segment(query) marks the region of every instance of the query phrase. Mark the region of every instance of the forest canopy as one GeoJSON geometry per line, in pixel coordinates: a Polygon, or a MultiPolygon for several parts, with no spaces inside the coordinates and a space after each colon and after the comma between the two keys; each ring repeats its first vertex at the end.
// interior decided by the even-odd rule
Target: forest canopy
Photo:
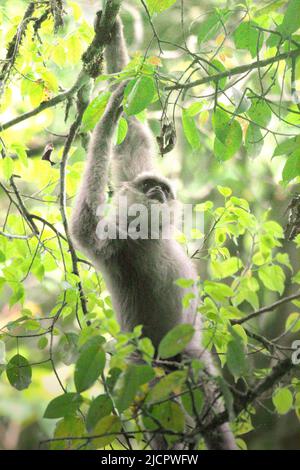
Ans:
{"type": "MultiPolygon", "coordinates": [[[[239,449],[300,449],[300,286],[300,0],[243,1],[137,0],[130,2],[118,0],[32,0],[2,0],[0,8],[0,328],[0,449],[147,449],[154,434],[163,433],[170,449],[179,442],[189,442],[197,436],[197,449],[206,448],[201,436],[220,424],[229,421],[239,449]],[[187,325],[179,325],[165,336],[156,352],[148,337],[142,337],[142,325],[127,333],[120,330],[106,285],[90,261],[74,246],[69,229],[70,214],[84,168],[89,136],[104,113],[113,87],[126,81],[123,111],[114,140],[119,146],[127,136],[129,116],[150,124],[162,173],[175,182],[179,198],[203,216],[203,231],[192,229],[190,237],[181,232],[175,235],[197,267],[204,347],[212,353],[222,373],[217,379],[227,409],[207,419],[211,405],[197,385],[203,366],[200,358],[178,364],[176,370],[166,371],[168,359],[183,351],[194,333],[187,325]],[[122,72],[107,74],[104,52],[117,16],[121,16],[131,59],[122,72]],[[138,365],[128,360],[136,352],[143,358],[138,365]],[[190,417],[198,426],[188,427],[190,417]]],[[[178,279],[178,285],[187,291],[182,302],[187,306],[193,299],[189,292],[190,280],[178,279]]],[[[112,197],[108,186],[107,199],[112,197]]]]}

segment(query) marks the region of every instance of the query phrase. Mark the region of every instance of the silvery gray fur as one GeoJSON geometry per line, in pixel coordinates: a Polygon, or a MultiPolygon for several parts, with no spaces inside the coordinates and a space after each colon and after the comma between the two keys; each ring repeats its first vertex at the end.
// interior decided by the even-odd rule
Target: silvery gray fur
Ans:
{"type": "MultiPolygon", "coordinates": [[[[165,334],[176,325],[182,323],[192,323],[197,330],[192,341],[185,351],[186,356],[199,357],[206,365],[206,373],[211,376],[216,376],[216,371],[209,355],[201,346],[201,319],[197,309],[198,302],[196,282],[192,290],[195,296],[187,309],[183,309],[181,300],[188,291],[176,285],[175,281],[180,278],[192,279],[196,280],[197,274],[194,265],[182,248],[175,240],[130,240],[99,240],[96,234],[96,229],[99,219],[96,214],[99,204],[105,203],[105,196],[110,169],[115,192],[114,201],[119,194],[126,195],[131,202],[141,202],[148,206],[154,203],[148,196],[137,189],[139,181],[146,180],[151,175],[160,183],[172,185],[155,170],[153,145],[149,129],[143,125],[134,117],[127,118],[129,126],[127,136],[122,144],[114,147],[112,142],[120,114],[125,84],[121,83],[113,92],[103,117],[94,129],[89,146],[86,165],[80,189],[73,211],[71,223],[71,233],[76,246],[93,261],[94,265],[101,271],[111,295],[114,308],[123,331],[130,331],[137,325],[143,324],[143,334],[150,338],[156,348],[165,334]]],[[[109,74],[122,70],[128,61],[128,57],[120,20],[115,25],[111,41],[106,50],[106,60],[109,74]]],[[[234,439],[226,423],[215,431],[204,436],[209,448],[226,449],[235,449],[234,439]]],[[[151,442],[152,448],[161,449],[167,446],[163,439],[158,438],[151,442]]],[[[205,387],[212,400],[216,393],[215,386],[210,385],[205,387]]],[[[214,406],[214,412],[222,409],[222,405],[218,402],[214,406]]],[[[171,196],[165,203],[173,204],[175,200],[171,196]]]]}

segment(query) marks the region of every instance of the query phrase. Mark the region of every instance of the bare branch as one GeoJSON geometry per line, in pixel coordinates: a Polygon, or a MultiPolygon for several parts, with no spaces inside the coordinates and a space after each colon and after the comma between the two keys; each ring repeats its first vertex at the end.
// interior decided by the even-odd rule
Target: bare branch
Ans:
{"type": "Polygon", "coordinates": [[[70,129],[63,151],[62,159],[60,165],[60,210],[65,233],[71,255],[73,272],[79,279],[77,283],[82,310],[84,315],[88,314],[87,303],[84,294],[82,284],[79,277],[78,263],[78,259],[69,231],[66,213],[66,168],[69,152],[74,139],[75,139],[77,131],[80,127],[83,115],[89,101],[89,88],[86,84],[78,93],[77,105],[78,109],[78,114],[70,129]]]}
{"type": "Polygon", "coordinates": [[[256,61],[251,63],[235,67],[226,71],[215,74],[208,76],[202,78],[189,83],[180,84],[180,83],[172,86],[168,86],[164,89],[169,90],[174,90],[187,89],[205,84],[210,82],[214,82],[216,83],[225,78],[230,78],[233,76],[245,73],[258,68],[263,68],[269,65],[274,64],[283,60],[297,58],[300,54],[300,49],[296,49],[291,51],[279,54],[270,58],[263,60],[256,61]]]}
{"type": "MultiPolygon", "coordinates": [[[[286,358],[277,363],[277,364],[269,375],[255,386],[253,390],[251,390],[243,396],[238,396],[235,401],[234,406],[235,411],[237,414],[246,409],[252,403],[266,392],[271,389],[285,376],[295,367],[296,367],[289,358],[286,358]]],[[[205,431],[210,431],[215,429],[229,420],[228,411],[224,411],[213,418],[213,420],[206,426],[205,431]]]]}
{"type": "Polygon", "coordinates": [[[0,230],[0,235],[5,237],[11,240],[13,239],[26,240],[30,239],[31,238],[36,235],[33,233],[32,233],[28,235],[21,235],[11,234],[4,232],[0,230]]]}
{"type": "Polygon", "coordinates": [[[236,324],[242,324],[266,312],[272,311],[283,304],[289,302],[298,298],[300,298],[300,291],[298,291],[298,292],[289,296],[282,298],[270,305],[261,308],[243,318],[239,319],[235,319],[231,321],[231,324],[235,325],[236,324]]]}

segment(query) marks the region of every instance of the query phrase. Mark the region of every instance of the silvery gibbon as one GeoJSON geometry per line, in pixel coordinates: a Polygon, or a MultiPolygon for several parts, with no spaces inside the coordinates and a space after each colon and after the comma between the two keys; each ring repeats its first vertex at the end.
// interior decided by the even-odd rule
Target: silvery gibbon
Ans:
{"type": "MultiPolygon", "coordinates": [[[[104,114],[94,130],[89,145],[86,165],[79,192],[71,218],[71,233],[76,246],[91,259],[97,269],[101,271],[111,296],[116,315],[123,331],[130,331],[138,325],[142,325],[143,336],[149,337],[156,349],[162,338],[175,326],[182,323],[191,323],[195,328],[195,335],[183,354],[189,358],[200,358],[205,365],[204,373],[207,377],[201,383],[211,408],[206,415],[211,416],[224,409],[214,378],[217,374],[209,353],[201,348],[201,318],[197,310],[198,303],[196,282],[197,274],[193,263],[177,241],[171,238],[121,238],[99,237],[97,226],[104,216],[98,209],[105,201],[110,166],[114,191],[113,203],[117,205],[118,197],[125,196],[130,204],[138,203],[150,208],[154,205],[171,206],[175,203],[175,192],[170,181],[155,171],[151,134],[148,128],[132,116],[126,118],[128,122],[128,130],[125,140],[119,145],[112,144],[119,119],[123,112],[122,103],[126,83],[121,83],[112,93],[104,114]],[[196,281],[193,288],[194,298],[185,310],[182,300],[187,291],[174,282],[182,278],[196,281]]],[[[122,70],[128,62],[128,55],[121,20],[117,18],[105,55],[108,74],[116,73],[122,70]]],[[[203,436],[209,449],[236,449],[235,442],[227,422],[203,436]]],[[[155,449],[168,448],[163,436],[152,439],[150,445],[155,449]]]]}

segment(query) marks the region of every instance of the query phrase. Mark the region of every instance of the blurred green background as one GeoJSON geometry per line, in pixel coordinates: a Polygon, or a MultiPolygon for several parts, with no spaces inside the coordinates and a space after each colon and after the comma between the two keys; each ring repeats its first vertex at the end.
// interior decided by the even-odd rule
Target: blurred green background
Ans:
{"type": "MultiPolygon", "coordinates": [[[[177,142],[175,149],[159,161],[162,171],[176,182],[181,199],[187,202],[201,202],[209,199],[217,204],[223,200],[216,188],[217,184],[231,187],[235,195],[246,199],[257,217],[267,210],[271,212],[270,217],[284,225],[286,221],[286,210],[292,194],[300,189],[296,179],[289,187],[281,183],[281,176],[286,156],[272,157],[277,142],[273,135],[266,133],[261,151],[251,159],[243,147],[230,161],[218,162],[213,153],[214,134],[210,123],[209,114],[213,107],[213,98],[202,99],[203,107],[197,119],[201,146],[194,150],[183,136],[180,109],[194,99],[192,89],[191,94],[180,98],[175,115],[177,142]]],[[[55,37],[51,20],[44,22],[40,32],[42,42],[28,34],[24,39],[12,78],[1,97],[1,124],[35,107],[42,101],[71,86],[81,67],[80,58],[93,36],[93,22],[95,14],[101,4],[99,0],[65,1],[65,27],[55,37]]],[[[27,146],[28,166],[22,166],[19,160],[15,160],[13,172],[22,175],[22,180],[17,182],[28,207],[52,222],[59,222],[57,199],[58,168],[41,159],[46,145],[52,143],[54,148],[51,158],[55,163],[60,161],[63,142],[75,113],[72,107],[68,123],[64,121],[65,105],[61,104],[4,131],[2,137],[12,154],[22,152],[18,145],[27,146]]],[[[227,69],[252,60],[249,53],[236,49],[230,33],[240,21],[246,7],[251,11],[276,3],[278,7],[256,19],[267,27],[273,27],[287,2],[265,2],[258,1],[235,2],[184,0],[184,10],[179,1],[169,10],[154,18],[155,27],[163,48],[161,74],[178,77],[192,59],[179,46],[184,44],[182,26],[183,21],[186,42],[190,48],[197,48],[196,34],[201,23],[214,7],[228,7],[236,12],[229,25],[228,37],[223,46],[224,34],[221,30],[214,42],[210,41],[203,47],[206,55],[221,47],[218,56],[227,69]]],[[[34,366],[33,379],[30,388],[20,393],[9,385],[4,373],[0,379],[0,449],[36,449],[40,440],[51,435],[54,425],[52,421],[41,419],[48,401],[58,395],[60,388],[48,362],[34,366]]],[[[49,252],[47,273],[43,273],[37,257],[26,280],[26,298],[23,307],[18,300],[24,296],[22,292],[14,292],[16,303],[11,301],[12,292],[8,286],[2,287],[0,302],[0,328],[29,311],[33,317],[46,316],[54,308],[61,286],[56,264],[49,252]]],[[[279,418],[273,412],[262,407],[254,419],[255,431],[251,430],[243,436],[250,449],[300,449],[300,434],[299,423],[294,413],[279,418]]],[[[126,37],[131,55],[138,53],[143,55],[148,47],[148,56],[158,57],[159,53],[147,16],[140,1],[124,2],[122,13],[126,37]]],[[[29,2],[18,0],[1,0],[0,11],[1,60],[5,58],[7,44],[13,36],[29,2]]],[[[82,141],[78,139],[72,147],[68,170],[68,206],[71,206],[82,171],[85,154],[82,141]]],[[[292,307],[288,305],[282,308],[280,315],[271,315],[260,318],[259,326],[262,334],[266,331],[273,337],[279,334],[292,307]]],[[[37,363],[43,360],[42,347],[37,338],[24,341],[9,340],[5,344],[8,357],[15,351],[35,351],[37,363]]],[[[276,100],[281,94],[286,101],[287,85],[282,81],[285,73],[284,64],[280,63],[271,95],[276,100]]],[[[161,106],[156,102],[148,113],[150,125],[155,135],[159,136],[160,128],[161,106]]],[[[28,262],[26,249],[19,243],[19,256],[9,265],[12,277],[20,264],[28,262]]],[[[0,225],[4,225],[8,212],[8,199],[0,187],[0,225]]],[[[10,227],[21,234],[22,222],[12,206],[9,217],[10,227]]],[[[70,375],[69,365],[58,363],[59,376],[67,380],[70,375]]],[[[271,123],[273,128],[284,133],[290,126],[274,118],[271,123]]],[[[71,330],[74,320],[74,312],[68,312],[63,321],[71,330]]],[[[285,249],[298,265],[293,245],[286,243],[285,249]]],[[[2,249],[9,256],[11,248],[10,241],[1,239],[2,249]]],[[[204,278],[208,274],[205,262],[199,265],[200,275],[204,278]]],[[[258,89],[259,85],[255,74],[250,79],[252,87],[258,89]]],[[[213,93],[213,88],[208,86],[202,90],[202,95],[213,93]]],[[[168,115],[172,116],[172,102],[177,96],[171,96],[168,115]]],[[[5,172],[10,170],[1,166],[1,179],[5,181],[5,172]]],[[[99,82],[94,92],[105,87],[106,82],[99,82]]],[[[268,293],[263,301],[270,302],[275,299],[268,293]]],[[[294,117],[295,127],[300,125],[299,115],[294,117]]],[[[64,346],[60,344],[56,349],[57,358],[64,346]]],[[[247,124],[241,121],[242,129],[246,133],[247,124]]],[[[243,88],[238,83],[236,89],[243,88]]]]}

